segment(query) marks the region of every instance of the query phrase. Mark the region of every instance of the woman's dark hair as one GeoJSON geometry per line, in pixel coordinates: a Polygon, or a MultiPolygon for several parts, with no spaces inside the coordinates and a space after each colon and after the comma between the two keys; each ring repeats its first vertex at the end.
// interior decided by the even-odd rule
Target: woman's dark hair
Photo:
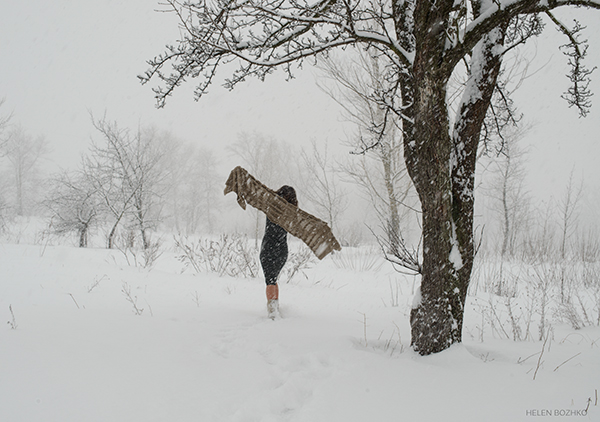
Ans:
{"type": "Polygon", "coordinates": [[[285,185],[281,187],[276,191],[277,194],[288,202],[293,205],[298,206],[298,203],[295,189],[294,188],[290,186],[285,185]]]}

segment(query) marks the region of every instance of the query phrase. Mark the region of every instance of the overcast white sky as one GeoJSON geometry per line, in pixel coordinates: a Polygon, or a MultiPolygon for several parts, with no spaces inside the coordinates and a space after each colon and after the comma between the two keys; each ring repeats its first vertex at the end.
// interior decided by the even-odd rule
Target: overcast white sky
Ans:
{"type": "MultiPolygon", "coordinates": [[[[177,25],[173,16],[155,11],[159,6],[155,0],[26,0],[4,0],[0,20],[0,97],[7,99],[1,113],[14,112],[13,123],[19,123],[32,135],[44,134],[53,149],[52,160],[66,166],[74,165],[82,151],[86,150],[93,131],[88,112],[117,121],[123,126],[152,125],[171,131],[181,139],[217,148],[235,141],[240,131],[256,131],[294,143],[317,139],[336,143],[346,138],[339,107],[314,84],[315,73],[310,69],[297,73],[298,79],[287,83],[280,72],[263,83],[253,79],[239,86],[231,93],[216,85],[198,104],[192,98],[193,83],[179,89],[163,109],[157,111],[150,86],[141,86],[136,76],[147,69],[146,60],[162,52],[164,45],[178,37],[177,25]]],[[[575,177],[585,179],[588,201],[600,203],[600,124],[600,70],[593,74],[594,107],[587,119],[579,119],[576,110],[569,109],[560,96],[568,87],[566,60],[557,48],[567,41],[553,28],[548,26],[542,40],[529,44],[525,56],[531,59],[530,72],[539,71],[524,81],[515,98],[520,109],[534,126],[523,143],[531,150],[528,168],[530,187],[544,197],[563,189],[570,172],[575,168],[575,177]]],[[[588,26],[586,34],[590,41],[588,67],[600,66],[600,11],[577,10],[577,17],[588,26]]]]}
{"type": "Polygon", "coordinates": [[[178,34],[177,23],[172,15],[155,12],[160,7],[155,0],[112,1],[108,0],[58,0],[50,2],[42,0],[10,1],[0,15],[0,53],[4,58],[1,65],[0,96],[6,99],[5,109],[14,111],[14,122],[19,122],[32,134],[44,134],[55,150],[54,159],[64,163],[76,162],[79,152],[87,148],[92,129],[88,110],[98,117],[105,113],[110,120],[116,120],[123,126],[152,125],[171,131],[180,138],[214,147],[230,142],[242,131],[257,131],[290,141],[313,138],[337,140],[340,127],[338,106],[315,86],[311,72],[300,72],[296,80],[287,84],[282,73],[275,75],[267,84],[253,79],[231,93],[216,84],[208,96],[198,103],[194,102],[191,92],[193,84],[182,87],[170,100],[165,109],[157,110],[150,85],[142,86],[136,76],[148,69],[145,61],[162,52],[165,44],[175,40],[178,34]]]}

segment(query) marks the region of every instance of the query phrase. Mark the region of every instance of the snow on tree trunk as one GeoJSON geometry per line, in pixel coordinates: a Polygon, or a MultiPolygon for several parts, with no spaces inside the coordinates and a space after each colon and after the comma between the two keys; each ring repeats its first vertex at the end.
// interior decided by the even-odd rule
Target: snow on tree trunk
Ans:
{"type": "Polygon", "coordinates": [[[474,179],[477,150],[481,128],[495,85],[501,62],[498,55],[504,36],[504,30],[496,30],[485,36],[474,50],[468,83],[461,102],[454,129],[450,130],[446,97],[446,86],[451,73],[440,58],[444,51],[443,38],[433,36],[436,22],[433,17],[431,30],[424,32],[423,47],[415,57],[412,84],[406,84],[403,90],[414,92],[414,100],[406,105],[414,120],[405,125],[405,156],[408,170],[421,200],[423,232],[423,258],[421,287],[410,316],[412,347],[421,354],[436,353],[461,340],[465,302],[474,260],[473,220],[474,216],[474,179]]]}
{"type": "Polygon", "coordinates": [[[462,324],[462,309],[454,309],[462,303],[455,295],[461,291],[458,287],[457,271],[450,257],[457,243],[455,225],[452,214],[452,185],[450,169],[451,141],[445,100],[446,96],[445,83],[434,75],[424,73],[422,78],[416,78],[421,86],[415,99],[415,121],[409,136],[406,136],[407,148],[405,152],[408,169],[420,199],[422,212],[423,250],[422,276],[419,301],[411,312],[410,322],[413,348],[421,354],[428,354],[441,351],[460,339],[460,328],[462,324]]]}

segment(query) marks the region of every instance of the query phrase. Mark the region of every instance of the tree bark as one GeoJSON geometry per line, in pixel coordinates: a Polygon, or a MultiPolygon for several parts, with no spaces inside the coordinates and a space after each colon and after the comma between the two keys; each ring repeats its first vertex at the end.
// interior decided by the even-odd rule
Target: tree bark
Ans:
{"type": "MultiPolygon", "coordinates": [[[[422,209],[423,257],[421,286],[411,312],[411,344],[414,350],[424,355],[439,352],[460,341],[462,336],[464,309],[475,253],[473,233],[475,164],[481,128],[495,87],[501,61],[494,48],[503,41],[504,29],[485,36],[473,53],[474,63],[482,66],[470,69],[469,80],[451,136],[446,97],[446,89],[452,66],[444,59],[444,36],[439,36],[437,28],[445,27],[443,20],[447,15],[441,7],[430,5],[421,10],[415,9],[416,26],[425,29],[416,34],[417,51],[411,77],[404,80],[403,90],[405,113],[412,119],[406,119],[404,144],[406,165],[420,199],[422,209]]],[[[418,2],[422,6],[428,2],[418,2]]]]}
{"type": "Polygon", "coordinates": [[[115,221],[107,238],[107,248],[109,249],[113,249],[114,245],[114,238],[115,238],[118,226],[125,213],[124,209],[120,214],[116,215],[116,221],[115,221]]]}
{"type": "Polygon", "coordinates": [[[88,225],[84,225],[80,228],[79,233],[79,247],[82,248],[86,248],[88,244],[88,225]]]}

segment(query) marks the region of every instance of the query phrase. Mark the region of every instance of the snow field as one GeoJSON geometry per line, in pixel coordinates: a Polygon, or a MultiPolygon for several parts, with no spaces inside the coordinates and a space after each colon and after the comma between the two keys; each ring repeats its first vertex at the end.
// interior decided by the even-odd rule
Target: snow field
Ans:
{"type": "MultiPolygon", "coordinates": [[[[413,278],[397,274],[385,264],[338,268],[329,257],[280,287],[283,319],[267,320],[262,279],[238,279],[205,274],[181,273],[182,265],[171,253],[164,253],[151,271],[127,265],[121,252],[58,246],[0,244],[0,317],[0,421],[311,421],[522,421],[535,419],[535,412],[588,409],[585,416],[576,416],[577,420],[600,420],[595,394],[600,387],[600,328],[590,327],[577,331],[557,324],[540,360],[541,341],[512,342],[493,338],[491,329],[484,332],[484,342],[466,335],[464,343],[439,354],[423,358],[411,351],[408,315],[416,287],[413,278]]],[[[474,331],[482,316],[467,307],[466,329],[474,331]]]]}

